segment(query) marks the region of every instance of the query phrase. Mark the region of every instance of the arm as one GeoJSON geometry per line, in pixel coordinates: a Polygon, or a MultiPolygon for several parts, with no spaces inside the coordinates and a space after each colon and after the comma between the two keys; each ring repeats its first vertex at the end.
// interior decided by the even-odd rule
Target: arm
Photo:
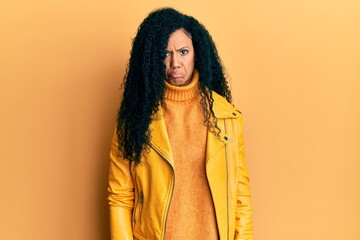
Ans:
{"type": "Polygon", "coordinates": [[[244,150],[243,127],[242,115],[240,118],[240,131],[238,151],[239,151],[239,177],[237,197],[236,217],[235,230],[235,239],[242,240],[253,240],[252,217],[252,208],[250,194],[248,173],[246,165],[244,150]]]}
{"type": "Polygon", "coordinates": [[[111,147],[110,154],[110,158],[108,186],[108,199],[110,214],[110,224],[111,240],[133,240],[132,227],[131,223],[132,213],[134,202],[134,192],[130,169],[130,162],[120,157],[118,153],[118,143],[117,136],[115,131],[112,142],[111,147]]]}

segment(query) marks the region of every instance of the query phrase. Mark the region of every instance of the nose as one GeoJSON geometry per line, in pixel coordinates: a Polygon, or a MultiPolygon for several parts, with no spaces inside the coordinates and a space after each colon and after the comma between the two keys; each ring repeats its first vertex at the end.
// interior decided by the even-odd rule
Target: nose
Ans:
{"type": "Polygon", "coordinates": [[[171,57],[170,67],[173,69],[179,68],[180,66],[180,60],[177,55],[178,54],[172,54],[171,57]]]}

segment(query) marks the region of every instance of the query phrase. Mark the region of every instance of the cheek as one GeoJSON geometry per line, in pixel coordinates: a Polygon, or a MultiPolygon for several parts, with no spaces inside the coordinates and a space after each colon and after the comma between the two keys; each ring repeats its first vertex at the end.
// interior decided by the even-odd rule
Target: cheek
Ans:
{"type": "Polygon", "coordinates": [[[170,66],[169,61],[169,60],[167,57],[164,61],[164,63],[166,67],[167,70],[170,66]]]}
{"type": "Polygon", "coordinates": [[[190,69],[194,68],[194,62],[195,64],[194,56],[191,56],[188,61],[187,64],[188,68],[190,69]]]}
{"type": "Polygon", "coordinates": [[[193,67],[195,64],[195,56],[194,51],[191,57],[191,61],[193,67]]]}

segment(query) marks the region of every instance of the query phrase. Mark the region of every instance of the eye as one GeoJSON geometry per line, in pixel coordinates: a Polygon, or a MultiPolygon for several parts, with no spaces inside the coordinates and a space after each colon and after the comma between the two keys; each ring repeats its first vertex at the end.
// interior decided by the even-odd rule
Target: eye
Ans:
{"type": "Polygon", "coordinates": [[[171,53],[170,52],[166,52],[166,57],[170,57],[171,55],[171,53]]]}
{"type": "Polygon", "coordinates": [[[185,49],[181,49],[183,50],[180,50],[180,54],[183,55],[189,54],[188,53],[189,51],[185,49]]]}

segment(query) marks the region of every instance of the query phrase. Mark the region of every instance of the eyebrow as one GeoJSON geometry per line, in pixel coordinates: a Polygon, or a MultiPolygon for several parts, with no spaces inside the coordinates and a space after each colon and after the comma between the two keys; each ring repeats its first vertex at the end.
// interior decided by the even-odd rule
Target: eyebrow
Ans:
{"type": "MultiPolygon", "coordinates": [[[[177,49],[174,50],[179,51],[180,51],[186,48],[189,49],[191,48],[188,46],[182,46],[181,48],[177,49]]],[[[166,51],[168,51],[167,49],[166,51]]],[[[170,51],[169,50],[169,52],[170,52],[170,51]]]]}

